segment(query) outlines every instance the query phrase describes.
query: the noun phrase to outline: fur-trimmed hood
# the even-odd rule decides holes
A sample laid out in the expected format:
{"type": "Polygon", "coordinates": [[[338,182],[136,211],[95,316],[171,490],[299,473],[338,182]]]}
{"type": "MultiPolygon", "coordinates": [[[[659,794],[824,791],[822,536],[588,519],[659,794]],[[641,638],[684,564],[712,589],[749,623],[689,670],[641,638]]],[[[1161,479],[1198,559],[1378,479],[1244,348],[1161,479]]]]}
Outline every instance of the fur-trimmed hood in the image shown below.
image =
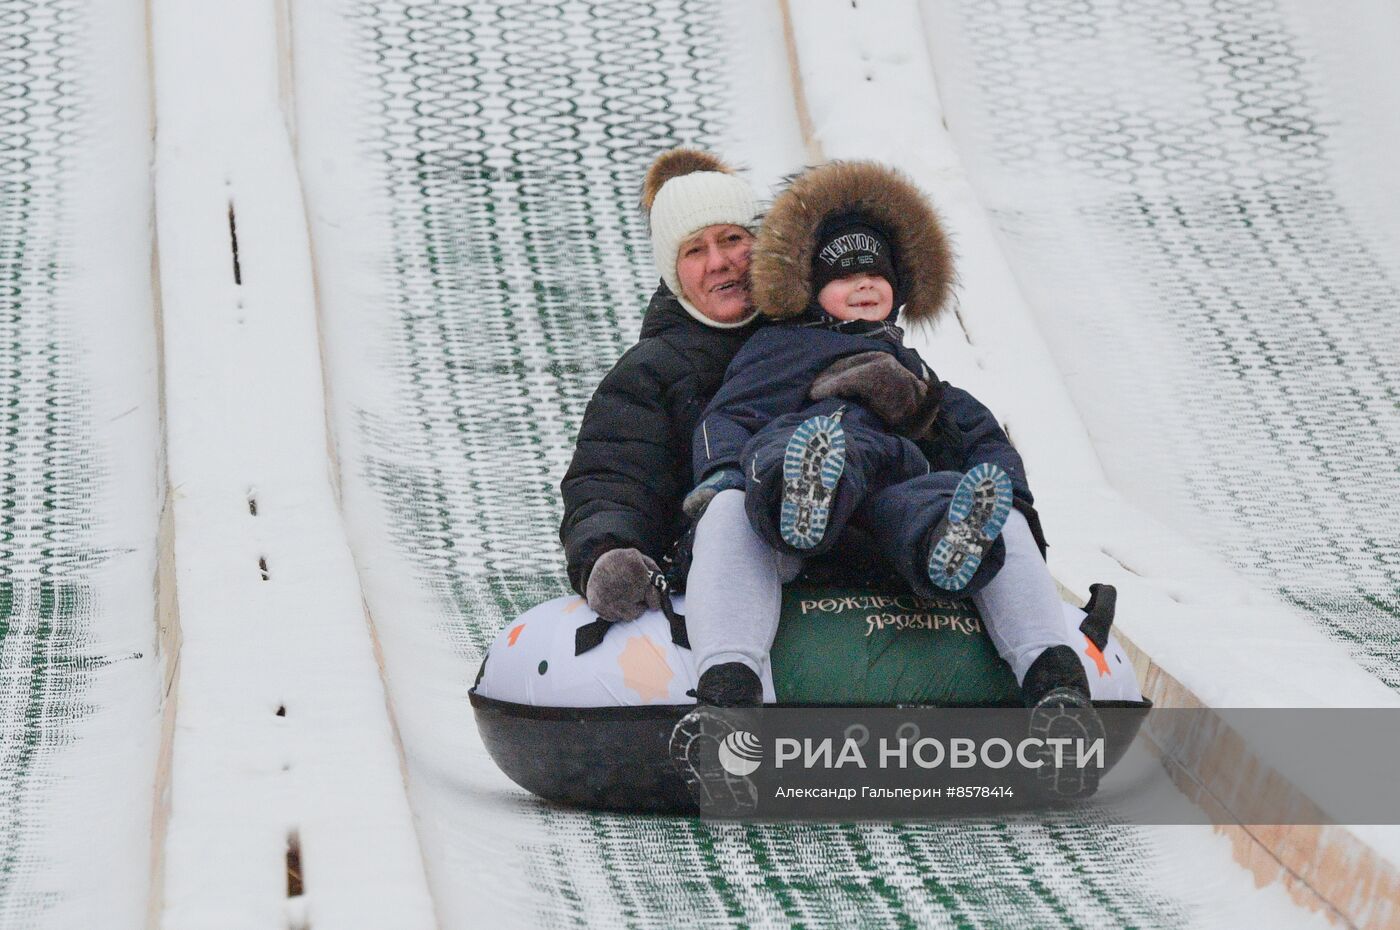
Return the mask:
{"type": "Polygon", "coordinates": [[[900,279],[905,322],[915,323],[934,320],[948,302],[954,280],[952,249],[939,217],[924,194],[903,173],[878,163],[836,161],[812,168],[795,177],[772,204],[754,245],[751,269],[753,299],[762,314],[773,319],[789,319],[800,315],[816,297],[811,293],[812,265],[818,232],[824,220],[837,213],[858,212],[866,222],[888,234],[894,253],[894,265],[900,279]]]}

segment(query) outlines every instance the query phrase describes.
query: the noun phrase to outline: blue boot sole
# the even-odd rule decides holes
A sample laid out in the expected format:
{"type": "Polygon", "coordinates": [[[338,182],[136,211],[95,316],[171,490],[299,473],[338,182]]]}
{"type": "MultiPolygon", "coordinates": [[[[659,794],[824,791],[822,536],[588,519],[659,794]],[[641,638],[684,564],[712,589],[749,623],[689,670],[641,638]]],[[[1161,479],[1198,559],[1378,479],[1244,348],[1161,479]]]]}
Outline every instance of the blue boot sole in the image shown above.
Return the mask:
{"type": "Polygon", "coordinates": [[[957,487],[947,515],[935,531],[928,561],[928,577],[936,587],[951,592],[961,591],[970,581],[992,543],[1001,532],[1010,513],[1013,499],[1013,487],[1010,479],[1000,467],[990,463],[976,465],[964,475],[957,487]]]}
{"type": "Polygon", "coordinates": [[[780,511],[779,532],[785,543],[799,550],[808,550],[818,546],[824,537],[837,484],[844,470],[845,458],[845,438],[839,411],[833,416],[820,415],[812,417],[800,424],[785,448],[783,467],[784,484],[780,511]]]}

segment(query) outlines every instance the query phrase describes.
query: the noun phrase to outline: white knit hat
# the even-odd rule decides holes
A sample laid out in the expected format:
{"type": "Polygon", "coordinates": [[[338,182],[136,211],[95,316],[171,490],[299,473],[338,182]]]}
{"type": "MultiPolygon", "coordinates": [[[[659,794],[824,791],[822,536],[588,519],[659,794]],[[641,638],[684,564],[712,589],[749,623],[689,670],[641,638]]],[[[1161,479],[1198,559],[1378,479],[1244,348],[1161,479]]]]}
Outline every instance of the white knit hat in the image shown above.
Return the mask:
{"type": "Polygon", "coordinates": [[[729,171],[717,158],[694,150],[676,149],[661,155],[649,170],[642,201],[648,206],[655,265],[667,286],[692,318],[713,328],[736,328],[752,321],[754,313],[732,323],[721,323],[704,316],[683,294],[676,269],[681,243],[707,226],[733,224],[754,232],[758,224],[759,202],[750,185],[729,171]]]}

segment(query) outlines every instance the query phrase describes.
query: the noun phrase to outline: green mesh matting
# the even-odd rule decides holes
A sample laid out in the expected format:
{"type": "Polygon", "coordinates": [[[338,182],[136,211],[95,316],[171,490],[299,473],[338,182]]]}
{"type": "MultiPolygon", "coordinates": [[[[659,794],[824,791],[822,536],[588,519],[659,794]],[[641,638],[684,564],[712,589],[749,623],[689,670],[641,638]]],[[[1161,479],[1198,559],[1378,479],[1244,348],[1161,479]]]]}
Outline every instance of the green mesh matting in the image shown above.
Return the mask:
{"type": "MultiPolygon", "coordinates": [[[[89,876],[76,874],[61,856],[66,847],[89,844],[88,838],[53,836],[77,814],[61,799],[72,786],[72,772],[55,764],[57,755],[80,739],[79,728],[95,712],[88,695],[95,673],[113,661],[98,630],[100,581],[93,572],[112,552],[100,546],[103,530],[93,504],[107,477],[92,431],[80,343],[74,331],[74,308],[63,291],[78,260],[71,243],[65,185],[75,149],[92,141],[83,135],[86,117],[76,78],[81,53],[82,6],[76,2],[0,1],[0,927],[50,926],[47,916],[71,894],[82,898],[89,876]]],[[[136,491],[151,500],[152,487],[136,491]]]]}
{"type": "MultiPolygon", "coordinates": [[[[943,11],[929,29],[964,37],[958,62],[940,62],[945,95],[958,106],[952,125],[1021,276],[1068,317],[1043,320],[1047,335],[1072,332],[1056,353],[1067,369],[1098,369],[1075,396],[1097,437],[1124,410],[1118,449],[1101,447],[1111,474],[1132,474],[1134,459],[1160,469],[1159,484],[1178,489],[1162,515],[1262,587],[1272,589],[1348,647],[1360,665],[1400,688],[1400,338],[1400,265],[1391,246],[1397,227],[1375,228],[1349,210],[1340,192],[1350,163],[1338,155],[1346,136],[1335,129],[1348,107],[1366,135],[1394,139],[1394,113],[1366,112],[1367,87],[1342,88],[1351,99],[1329,100],[1324,73],[1338,68],[1310,42],[1298,6],[1272,0],[1078,1],[974,0],[943,11]]],[[[1359,45],[1366,13],[1357,5],[1336,8],[1337,31],[1359,45]]]]}

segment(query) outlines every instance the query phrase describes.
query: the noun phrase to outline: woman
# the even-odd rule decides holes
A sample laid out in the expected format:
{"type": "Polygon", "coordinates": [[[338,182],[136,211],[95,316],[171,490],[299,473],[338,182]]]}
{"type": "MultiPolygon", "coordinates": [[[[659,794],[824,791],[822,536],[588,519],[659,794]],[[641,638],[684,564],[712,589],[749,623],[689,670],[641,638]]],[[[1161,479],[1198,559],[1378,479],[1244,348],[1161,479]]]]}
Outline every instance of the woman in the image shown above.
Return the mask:
{"type": "MultiPolygon", "coordinates": [[[[690,525],[681,505],[691,487],[691,441],[701,413],[718,388],[730,361],[757,324],[747,281],[760,204],[751,187],[713,154],[678,148],[658,157],[643,183],[642,204],[648,215],[655,261],[662,280],[644,317],[640,339],[603,379],[586,409],[574,457],[561,485],[565,507],[561,531],[571,583],[601,618],[628,621],[660,602],[650,578],[690,525]]],[[[756,539],[753,553],[708,551],[703,523],[689,580],[688,611],[742,627],[755,610],[778,612],[781,584],[797,571],[797,559],[783,559],[756,539]],[[724,586],[707,583],[722,559],[724,586]],[[746,605],[743,614],[728,613],[733,603],[746,605]]],[[[847,361],[824,380],[826,392],[858,399],[889,423],[905,422],[928,391],[925,385],[883,353],[877,359],[847,361]]],[[[712,704],[759,703],[757,666],[752,656],[711,652],[702,632],[710,623],[691,625],[691,643],[700,676],[697,699],[712,704]]],[[[709,524],[745,519],[741,506],[731,514],[727,499],[706,517],[709,524]]]]}

